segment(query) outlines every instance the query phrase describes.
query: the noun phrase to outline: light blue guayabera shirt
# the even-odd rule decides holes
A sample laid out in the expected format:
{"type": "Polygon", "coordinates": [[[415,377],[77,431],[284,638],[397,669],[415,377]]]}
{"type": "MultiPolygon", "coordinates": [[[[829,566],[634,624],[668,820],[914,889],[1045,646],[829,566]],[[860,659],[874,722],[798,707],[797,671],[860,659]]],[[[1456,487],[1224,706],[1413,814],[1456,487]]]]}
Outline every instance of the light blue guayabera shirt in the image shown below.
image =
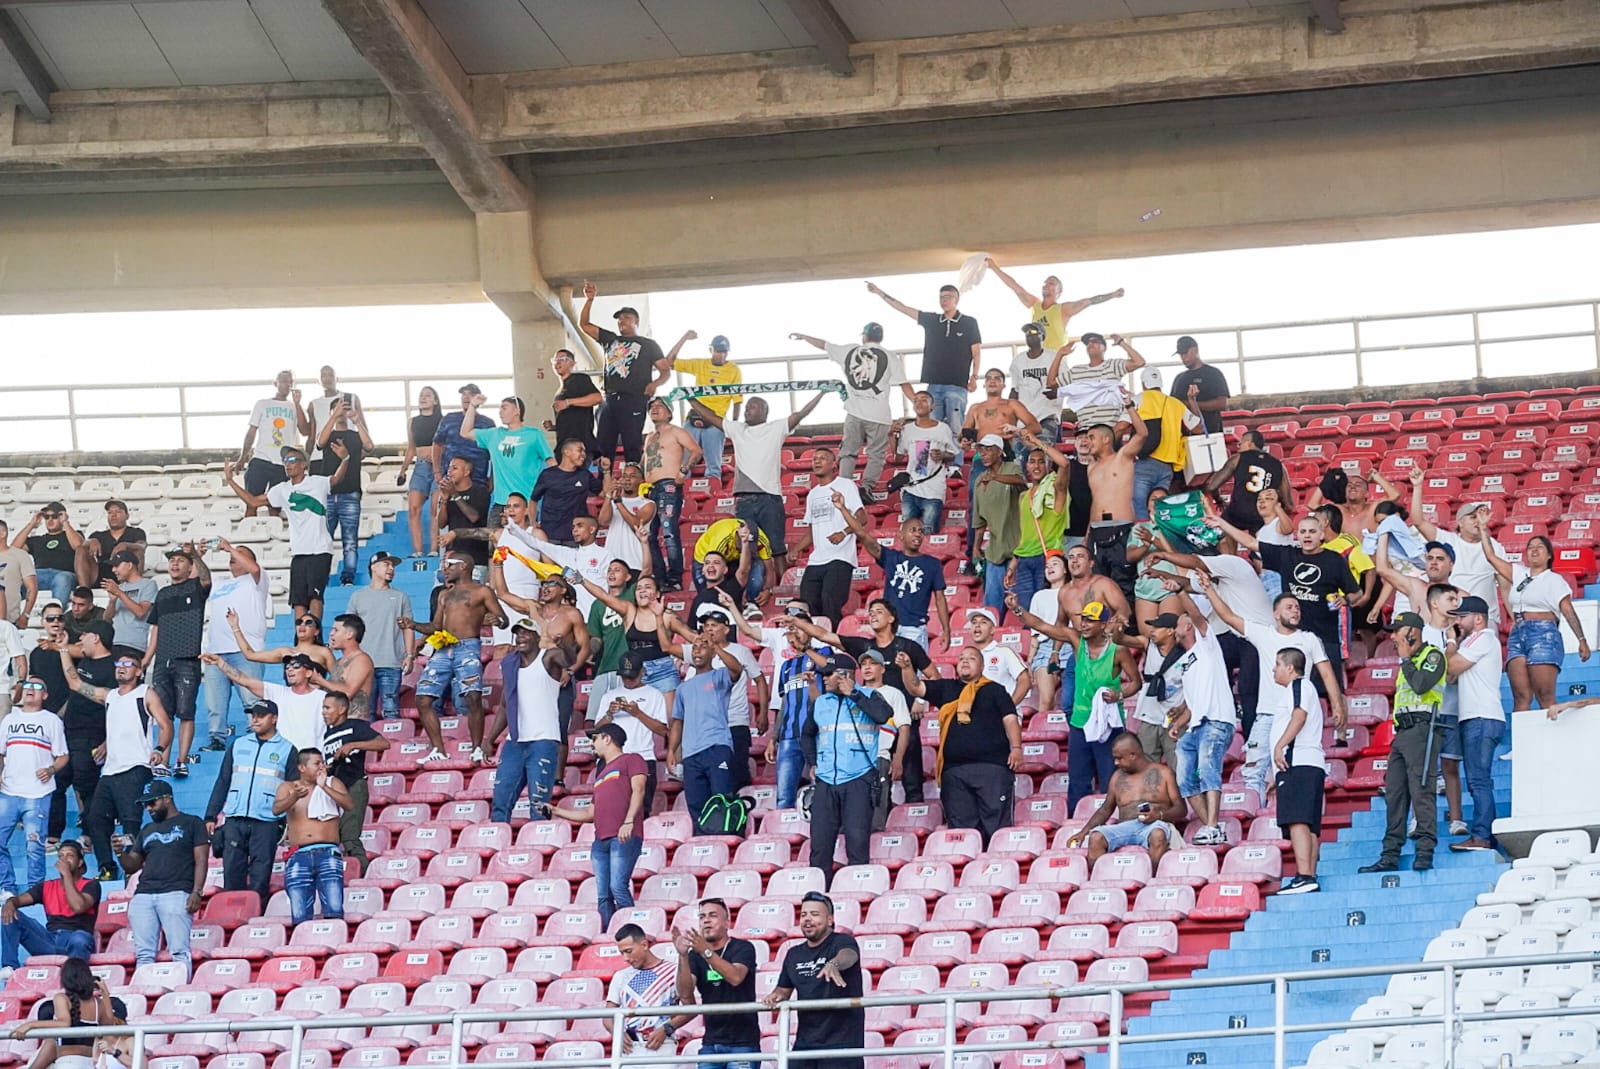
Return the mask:
{"type": "Polygon", "coordinates": [[[700,672],[680,683],[675,693],[673,719],[683,721],[682,752],[685,757],[719,746],[733,747],[728,715],[729,697],[733,683],[725,666],[710,671],[700,672]]]}

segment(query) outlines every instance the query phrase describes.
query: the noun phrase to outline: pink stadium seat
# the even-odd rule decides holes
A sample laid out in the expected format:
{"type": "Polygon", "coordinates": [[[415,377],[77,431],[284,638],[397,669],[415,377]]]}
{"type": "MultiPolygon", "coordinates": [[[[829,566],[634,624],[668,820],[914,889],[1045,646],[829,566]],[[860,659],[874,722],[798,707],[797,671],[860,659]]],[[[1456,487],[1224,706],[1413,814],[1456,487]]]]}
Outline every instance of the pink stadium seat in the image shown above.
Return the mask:
{"type": "Polygon", "coordinates": [[[1060,923],[1067,925],[1100,925],[1107,926],[1120,923],[1127,910],[1127,898],[1123,891],[1113,888],[1086,887],[1073,893],[1069,898],[1060,923]]]}
{"type": "Polygon", "coordinates": [[[504,883],[490,880],[475,880],[464,884],[455,890],[451,898],[451,913],[461,913],[480,920],[510,906],[510,891],[504,883]]]}
{"type": "Polygon", "coordinates": [[[1141,847],[1108,853],[1099,858],[1092,870],[1088,886],[1117,888],[1127,893],[1135,893],[1153,878],[1149,852],[1141,847]]]}
{"type": "Polygon", "coordinates": [[[482,873],[483,861],[477,852],[469,850],[449,849],[434,856],[425,867],[426,879],[439,883],[451,891],[466,882],[476,878],[482,873]]]}
{"type": "Polygon", "coordinates": [[[975,829],[943,829],[929,835],[923,845],[921,856],[925,859],[946,861],[959,868],[982,852],[982,835],[975,829]]]}
{"type": "Polygon", "coordinates": [[[531,946],[518,952],[510,974],[514,977],[525,978],[543,984],[559,978],[570,972],[573,966],[573,956],[570,948],[557,946],[531,946]]]}
{"type": "Polygon", "coordinates": [[[940,969],[933,964],[905,964],[888,968],[876,980],[873,995],[888,995],[929,994],[942,990],[940,969]]]}
{"type": "Polygon", "coordinates": [[[1115,945],[1107,951],[1106,957],[1136,957],[1152,960],[1177,953],[1179,941],[1178,925],[1169,921],[1145,921],[1125,924],[1119,932],[1115,945]]]}
{"type": "Polygon", "coordinates": [[[1053,927],[1061,912],[1060,894],[1053,890],[1037,888],[1030,886],[1007,893],[1001,901],[996,915],[998,920],[1011,927],[1027,926],[1043,929],[1053,927]]]}
{"type": "MultiPolygon", "coordinates": [[[[288,943],[286,924],[273,921],[257,921],[234,928],[226,946],[215,949],[212,956],[216,958],[241,959],[248,961],[262,961],[288,943]]],[[[253,899],[259,908],[259,896],[253,899]]]]}
{"type": "Polygon", "coordinates": [[[712,873],[703,884],[702,896],[722,898],[732,910],[752,899],[761,897],[763,893],[763,875],[755,869],[736,867],[712,873]]]}
{"type": "Polygon", "coordinates": [[[418,926],[414,938],[400,946],[400,952],[419,950],[427,951],[436,950],[448,954],[460,948],[474,933],[473,917],[454,911],[446,912],[425,918],[418,926]]]}
{"type": "Polygon", "coordinates": [[[977,953],[977,961],[996,962],[1012,966],[1024,964],[1033,960],[1040,951],[1040,937],[1037,929],[1030,927],[992,928],[983,935],[977,953]]]}
{"type": "Polygon", "coordinates": [[[1052,831],[1066,824],[1069,818],[1066,796],[1054,794],[1038,794],[1027,798],[1018,798],[1014,805],[1014,824],[1020,826],[1036,826],[1052,831]]]}
{"type": "Polygon", "coordinates": [[[278,954],[307,955],[320,960],[339,950],[349,942],[349,925],[344,919],[313,919],[298,925],[290,936],[287,946],[273,952],[278,954]]]}
{"type": "Polygon", "coordinates": [[[847,865],[837,870],[832,881],[830,894],[836,898],[854,898],[861,901],[869,901],[874,897],[888,893],[891,886],[891,876],[888,869],[881,865],[869,864],[856,866],[847,865]]]}
{"type": "Polygon", "coordinates": [[[930,861],[918,861],[902,867],[896,875],[894,889],[919,893],[928,899],[935,899],[954,890],[955,880],[952,866],[948,862],[930,861]]]}
{"type": "Polygon", "coordinates": [[[465,779],[460,771],[434,771],[419,773],[411,780],[408,790],[401,794],[398,800],[401,804],[418,803],[439,805],[460,797],[461,793],[465,788],[465,779]]]}
{"type": "Polygon", "coordinates": [[[971,959],[973,947],[971,932],[948,930],[924,932],[917,936],[905,958],[907,964],[930,965],[942,970],[950,969],[961,962],[971,959]]]}
{"type": "MultiPolygon", "coordinates": [[[[1147,886],[1139,891],[1125,919],[1128,924],[1141,922],[1166,921],[1177,923],[1185,920],[1193,909],[1196,901],[1195,889],[1187,884],[1177,883],[1158,883],[1147,886]]],[[[1206,851],[1206,855],[1215,859],[1214,853],[1206,851]]]]}
{"type": "Polygon", "coordinates": [[[342,952],[329,957],[322,967],[319,978],[322,982],[346,991],[376,979],[381,971],[377,954],[370,952],[342,952]]]}
{"type": "Polygon", "coordinates": [[[1152,882],[1156,885],[1177,884],[1196,889],[1204,886],[1218,875],[1219,866],[1216,854],[1210,849],[1204,848],[1187,847],[1170,851],[1162,858],[1156,877],[1152,882]]]}
{"type": "Polygon", "coordinates": [[[1046,946],[1037,957],[1041,960],[1053,960],[1086,963],[1102,957],[1110,945],[1108,929],[1105,925],[1064,923],[1052,932],[1046,946]]]}
{"type": "Polygon", "coordinates": [[[1220,880],[1207,886],[1200,891],[1195,908],[1190,915],[1191,921],[1222,921],[1229,922],[1245,920],[1253,912],[1261,908],[1259,891],[1254,883],[1235,880],[1220,880]]]}
{"type": "Polygon", "coordinates": [[[733,928],[734,932],[744,938],[771,942],[788,937],[794,931],[796,911],[792,901],[768,897],[754,900],[740,908],[733,928]]]}
{"type": "MultiPolygon", "coordinates": [[[[188,983],[189,987],[218,997],[250,982],[252,969],[249,960],[235,958],[213,960],[202,963],[196,967],[192,978],[188,983]]],[[[136,972],[133,986],[139,986],[136,972]]]]}
{"type": "Polygon", "coordinates": [[[1018,861],[1007,858],[984,857],[969,863],[963,870],[957,886],[964,890],[978,890],[986,892],[996,899],[1003,897],[1007,893],[1023,886],[1018,861]]]}
{"type": "MultiPolygon", "coordinates": [[[[1103,958],[1092,963],[1084,973],[1083,981],[1086,985],[1143,983],[1149,980],[1148,964],[1141,957],[1103,958]]],[[[1075,996],[1063,998],[1059,1003],[1058,1016],[1068,1020],[1086,1020],[1100,1025],[1109,1019],[1110,995],[1092,996],[1075,996]]]]}
{"type": "Polygon", "coordinates": [[[576,949],[598,940],[602,934],[598,913],[590,908],[571,907],[560,910],[547,919],[536,945],[547,946],[563,946],[576,949]]]}
{"type": "Polygon", "coordinates": [[[924,931],[942,931],[949,930],[977,932],[987,927],[994,916],[994,902],[991,896],[981,891],[963,891],[944,895],[936,901],[930,921],[922,927],[924,931]]]}
{"type": "Polygon", "coordinates": [[[690,874],[678,872],[667,872],[650,876],[645,879],[636,900],[641,904],[650,904],[675,905],[694,899],[697,895],[698,880],[690,874]]]}
{"type": "Polygon", "coordinates": [[[943,821],[942,807],[936,801],[911,804],[901,804],[892,809],[887,820],[885,830],[913,833],[922,838],[939,828],[943,821]]]}
{"type": "Polygon", "coordinates": [[[902,891],[879,895],[868,904],[861,931],[873,934],[891,934],[903,937],[913,935],[924,926],[928,918],[927,900],[917,893],[902,891]]]}
{"type": "Polygon", "coordinates": [[[790,862],[792,855],[788,840],[779,836],[756,835],[739,844],[731,862],[737,866],[754,870],[765,875],[785,866],[790,862]]]}
{"type": "Polygon", "coordinates": [[[280,956],[263,963],[256,975],[254,983],[282,994],[298,986],[312,981],[317,975],[317,965],[314,957],[306,956],[280,956]]]}
{"type": "Polygon", "coordinates": [[[491,857],[484,872],[485,877],[500,881],[514,887],[523,881],[539,874],[543,864],[543,857],[538,851],[531,848],[512,847],[496,853],[491,857]]]}
{"type": "Polygon", "coordinates": [[[415,922],[419,922],[443,910],[447,900],[447,893],[444,887],[434,882],[408,884],[397,889],[390,895],[383,915],[403,918],[415,922]]]}
{"type": "Polygon", "coordinates": [[[515,846],[536,850],[547,858],[560,848],[571,844],[573,836],[572,825],[565,821],[547,820],[529,821],[518,830],[515,846]]]}
{"type": "Polygon", "coordinates": [[[1034,859],[1029,866],[1027,881],[1029,887],[1054,889],[1061,893],[1070,893],[1088,882],[1089,876],[1085,852],[1079,849],[1055,849],[1034,859]]]}
{"type": "Polygon", "coordinates": [[[896,832],[882,832],[873,834],[871,845],[871,857],[874,863],[880,864],[891,871],[896,871],[907,863],[916,859],[918,855],[919,841],[915,835],[896,832]]]}

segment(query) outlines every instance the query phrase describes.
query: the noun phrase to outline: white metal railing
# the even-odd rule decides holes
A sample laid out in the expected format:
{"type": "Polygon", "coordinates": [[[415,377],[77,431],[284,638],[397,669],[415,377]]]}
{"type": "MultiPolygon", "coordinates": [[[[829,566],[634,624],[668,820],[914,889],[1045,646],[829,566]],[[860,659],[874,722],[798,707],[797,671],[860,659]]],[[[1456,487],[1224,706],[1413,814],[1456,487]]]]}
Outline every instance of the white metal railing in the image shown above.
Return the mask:
{"type": "MultiPolygon", "coordinates": [[[[1463,1013],[1455,1005],[1456,980],[1463,972],[1481,968],[1520,968],[1549,964],[1600,963],[1600,952],[1590,952],[1380,965],[1117,984],[984,991],[978,990],[781,1003],[777,1008],[777,1048],[772,1053],[755,1056],[782,1069],[818,1058],[927,1056],[932,1048],[864,1048],[803,1052],[791,1049],[794,1014],[808,1010],[939,1005],[944,1035],[938,1051],[943,1069],[959,1069],[961,1056],[1068,1048],[1106,1050],[1109,1069],[1121,1069],[1125,1049],[1157,1043],[1219,1041],[1271,1037],[1273,1069],[1287,1069],[1287,1037],[1293,1035],[1437,1025],[1441,1030],[1444,1069],[1454,1069],[1464,1024],[1600,1015],[1593,1007],[1463,1013]],[[1430,1016],[1295,1023],[1288,1022],[1290,985],[1421,973],[1441,973],[1442,1013],[1430,1016]],[[957,1006],[977,1002],[992,1003],[1088,996],[1108,999],[1109,1034],[1060,1042],[958,1043],[957,1006]],[[1160,992],[1238,989],[1264,986],[1272,990],[1274,1011],[1271,1025],[1125,1034],[1127,996],[1160,992]]],[[[510,1011],[466,1010],[438,1013],[388,1013],[370,1016],[329,1014],[316,1018],[199,1019],[191,1021],[39,1030],[33,1036],[61,1038],[133,1034],[134,1056],[130,1069],[145,1069],[150,1035],[217,1033],[289,1032],[289,1066],[300,1067],[307,1034],[321,1030],[361,1027],[450,1026],[448,1069],[461,1069],[470,1064],[464,1045],[465,1027],[476,1022],[607,1020],[610,1025],[612,1052],[604,1057],[561,1059],[560,1064],[580,1069],[621,1069],[644,1062],[654,1065],[753,1060],[749,1054],[621,1055],[621,1037],[628,1017],[659,1017],[667,1007],[548,1008],[510,1011]]],[[[770,1012],[760,1003],[692,1006],[693,1013],[770,1012]]],[[[495,1069],[533,1069],[544,1062],[494,1061],[495,1069]]],[[[531,1042],[512,1036],[498,1042],[531,1042]]]]}
{"type": "MultiPolygon", "coordinates": [[[[1504,347],[1565,344],[1586,351],[1582,369],[1600,369],[1600,298],[1583,300],[1207,328],[1153,329],[1130,334],[1152,367],[1178,368],[1173,342],[1184,333],[1197,339],[1207,362],[1222,369],[1235,393],[1250,392],[1253,368],[1259,372],[1290,361],[1316,361],[1323,370],[1319,380],[1344,385],[1367,386],[1374,364],[1438,353],[1454,361],[1432,380],[1497,377],[1489,361],[1504,347]],[[1538,320],[1540,330],[1514,329],[1517,321],[1538,320]]],[[[268,389],[264,380],[218,380],[160,383],[5,385],[0,391],[0,425],[66,420],[71,451],[82,449],[82,427],[108,420],[160,419],[176,421],[176,440],[152,445],[186,449],[228,447],[238,440],[252,403],[268,389]],[[208,399],[207,395],[255,390],[246,402],[208,399]],[[217,421],[229,420],[226,440],[217,439],[217,421]]],[[[424,384],[439,387],[447,411],[454,408],[453,386],[475,380],[492,397],[512,389],[506,371],[451,372],[343,378],[341,385],[363,395],[363,407],[375,436],[387,444],[403,440],[403,416],[412,411],[417,393],[424,384]]],[[[837,369],[823,354],[815,352],[738,359],[748,382],[768,382],[837,377],[837,369]]],[[[1021,347],[1020,340],[985,344],[986,366],[1005,366],[1021,347]]],[[[1528,374],[1551,369],[1522,364],[1503,374],[1528,374]]],[[[778,414],[799,400],[771,395],[778,414]]],[[[305,394],[307,401],[321,390],[314,384],[305,394]]]]}

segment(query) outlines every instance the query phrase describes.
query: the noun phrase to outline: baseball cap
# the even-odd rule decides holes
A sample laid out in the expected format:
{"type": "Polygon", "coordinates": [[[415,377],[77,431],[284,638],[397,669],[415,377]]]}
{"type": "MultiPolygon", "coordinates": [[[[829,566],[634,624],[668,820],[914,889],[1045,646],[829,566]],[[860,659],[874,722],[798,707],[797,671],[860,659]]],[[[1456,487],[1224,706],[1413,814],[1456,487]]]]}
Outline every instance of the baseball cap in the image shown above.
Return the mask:
{"type": "Polygon", "coordinates": [[[1482,509],[1488,509],[1492,506],[1486,501],[1475,501],[1466,503],[1460,506],[1456,513],[1456,521],[1458,525],[1468,516],[1482,509]]]}
{"type": "Polygon", "coordinates": [[[160,798],[173,796],[173,790],[171,784],[164,780],[156,779],[149,782],[137,800],[138,804],[145,805],[160,798]]]}
{"type": "Polygon", "coordinates": [[[1445,553],[1453,563],[1457,560],[1456,552],[1452,546],[1439,540],[1425,542],[1425,550],[1432,550],[1437,549],[1445,553]]]}
{"type": "Polygon", "coordinates": [[[82,634],[94,634],[107,649],[112,645],[114,638],[114,631],[111,623],[102,619],[92,621],[82,629],[82,634]]]}
{"type": "Polygon", "coordinates": [[[397,565],[401,563],[401,558],[395,556],[383,551],[379,551],[372,555],[368,562],[369,572],[374,567],[381,563],[389,562],[397,565]]]}
{"type": "Polygon", "coordinates": [[[874,321],[870,321],[861,328],[861,334],[870,341],[879,342],[883,340],[884,329],[882,325],[874,321]]]}
{"type": "Polygon", "coordinates": [[[731,344],[727,336],[719,334],[713,338],[710,344],[710,348],[715,351],[726,352],[731,349],[731,344]]]}
{"type": "Polygon", "coordinates": [[[788,615],[805,618],[809,620],[811,616],[811,611],[810,607],[806,602],[796,599],[787,602],[784,611],[786,615],[788,615]]]}
{"type": "Polygon", "coordinates": [[[1420,630],[1426,626],[1425,622],[1419,614],[1411,612],[1404,612],[1396,615],[1384,630],[1392,632],[1405,628],[1415,628],[1420,630]]]}
{"type": "Polygon", "coordinates": [[[1004,440],[1001,436],[994,434],[986,434],[976,443],[981,447],[987,447],[1004,448],[1004,440]]]}
{"type": "Polygon", "coordinates": [[[825,672],[829,674],[842,671],[854,673],[857,668],[857,663],[855,659],[845,654],[836,654],[828,660],[825,672]]]}
{"type": "Polygon", "coordinates": [[[129,507],[121,500],[116,498],[112,498],[104,503],[104,509],[108,510],[114,507],[120,507],[127,511],[129,507]]]}
{"type": "Polygon", "coordinates": [[[984,606],[980,606],[969,610],[967,617],[969,625],[974,618],[981,617],[988,619],[993,625],[998,626],[999,622],[998,614],[991,608],[984,606]]]}
{"type": "Polygon", "coordinates": [[[59,500],[49,502],[40,509],[40,513],[64,513],[67,507],[59,500]]]}
{"type": "Polygon", "coordinates": [[[1457,608],[1448,614],[1452,616],[1465,616],[1479,614],[1488,616],[1489,606],[1484,598],[1469,595],[1461,599],[1457,608]]]}
{"type": "Polygon", "coordinates": [[[139,556],[136,552],[129,550],[122,550],[113,554],[110,558],[108,564],[115,565],[121,563],[139,563],[139,556]]]}
{"type": "Polygon", "coordinates": [[[479,386],[475,383],[468,383],[459,388],[458,394],[478,394],[482,392],[479,386]]]}
{"type": "Polygon", "coordinates": [[[1093,342],[1105,345],[1105,339],[1103,335],[1097,332],[1086,332],[1079,337],[1081,342],[1086,345],[1093,342]]]}
{"type": "Polygon", "coordinates": [[[1148,390],[1152,389],[1157,390],[1161,389],[1163,385],[1161,371],[1157,368],[1147,366],[1140,371],[1140,383],[1142,388],[1148,390]]]}
{"type": "Polygon", "coordinates": [[[862,652],[859,658],[859,662],[873,661],[886,666],[888,662],[882,651],[876,648],[868,648],[862,652]]]}
{"type": "Polygon", "coordinates": [[[1179,617],[1175,613],[1166,612],[1146,620],[1147,626],[1154,628],[1175,628],[1179,621],[1179,617]]]}
{"type": "Polygon", "coordinates": [[[1191,336],[1182,336],[1177,340],[1176,347],[1176,353],[1181,354],[1197,347],[1197,341],[1191,336]]]}
{"type": "Polygon", "coordinates": [[[613,313],[613,320],[619,320],[624,314],[630,314],[634,316],[636,320],[640,318],[637,309],[631,306],[622,306],[613,313]]]}
{"type": "Polygon", "coordinates": [[[1045,325],[1040,322],[1030,322],[1025,324],[1021,327],[1021,331],[1024,337],[1042,337],[1045,333],[1045,325]]]}
{"type": "Polygon", "coordinates": [[[247,715],[279,715],[279,708],[275,701],[263,699],[256,702],[247,707],[245,711],[247,715]]]}
{"type": "Polygon", "coordinates": [[[512,623],[511,630],[526,630],[536,632],[539,630],[537,626],[531,618],[523,617],[512,623]]]}
{"type": "Polygon", "coordinates": [[[586,733],[591,739],[603,736],[608,738],[619,747],[625,746],[627,740],[626,731],[614,722],[590,727],[586,733]]]}
{"type": "Polygon", "coordinates": [[[636,651],[630,650],[623,654],[619,661],[618,671],[623,678],[634,678],[642,675],[644,668],[644,657],[636,651]]]}
{"type": "Polygon", "coordinates": [[[182,546],[175,546],[165,551],[164,556],[168,559],[176,557],[183,557],[192,561],[195,559],[193,554],[186,548],[182,546]]]}
{"type": "Polygon", "coordinates": [[[1091,601],[1083,606],[1078,615],[1084,619],[1097,622],[1104,621],[1109,615],[1109,611],[1104,603],[1097,601],[1091,601]]]}
{"type": "Polygon", "coordinates": [[[284,658],[283,667],[298,667],[313,671],[320,671],[319,664],[307,654],[297,653],[284,658]]]}
{"type": "Polygon", "coordinates": [[[713,617],[720,619],[731,626],[734,622],[732,615],[721,605],[707,602],[700,605],[695,612],[695,619],[702,620],[713,617]]]}

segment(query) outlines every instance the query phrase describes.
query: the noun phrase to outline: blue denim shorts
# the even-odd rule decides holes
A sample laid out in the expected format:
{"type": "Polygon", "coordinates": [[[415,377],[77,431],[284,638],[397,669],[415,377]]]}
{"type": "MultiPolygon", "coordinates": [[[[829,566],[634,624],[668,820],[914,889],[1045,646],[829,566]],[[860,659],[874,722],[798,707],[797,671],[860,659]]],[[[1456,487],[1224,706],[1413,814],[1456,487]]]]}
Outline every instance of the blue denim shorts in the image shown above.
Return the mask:
{"type": "Polygon", "coordinates": [[[1169,844],[1176,843],[1178,836],[1173,826],[1164,820],[1153,821],[1147,824],[1135,819],[1130,819],[1111,824],[1102,825],[1094,829],[1094,833],[1099,833],[1105,838],[1109,852],[1125,847],[1135,845],[1147,846],[1152,833],[1158,830],[1165,832],[1169,844]]]}
{"type": "Polygon", "coordinates": [[[408,486],[408,492],[419,493],[426,497],[433,493],[436,483],[436,477],[431,460],[419,455],[414,460],[408,486]]]}
{"type": "Polygon", "coordinates": [[[428,659],[416,688],[417,695],[435,698],[443,697],[453,686],[455,695],[459,697],[469,693],[481,693],[483,689],[482,666],[480,655],[481,640],[477,638],[459,640],[456,644],[438,649],[428,659]]]}
{"type": "Polygon", "coordinates": [[[1035,640],[1028,666],[1030,670],[1035,671],[1045,669],[1050,662],[1055,652],[1056,646],[1055,640],[1039,635],[1035,640]]]}
{"type": "Polygon", "coordinates": [[[1446,716],[1441,714],[1436,721],[1442,732],[1439,747],[1440,759],[1462,760],[1464,756],[1458,716],[1446,716]]]}
{"type": "Polygon", "coordinates": [[[1521,620],[1515,623],[1510,633],[1506,656],[1508,662],[1519,657],[1524,658],[1529,665],[1561,665],[1565,652],[1558,621],[1521,620]]]}
{"type": "Polygon", "coordinates": [[[1178,777],[1181,794],[1186,798],[1205,792],[1220,791],[1222,787],[1224,760],[1236,729],[1235,724],[1219,721],[1205,721],[1190,727],[1178,741],[1178,777]]]}
{"type": "Polygon", "coordinates": [[[675,692],[681,680],[674,659],[669,655],[648,661],[644,664],[643,679],[644,684],[656,688],[666,695],[675,692]]]}

